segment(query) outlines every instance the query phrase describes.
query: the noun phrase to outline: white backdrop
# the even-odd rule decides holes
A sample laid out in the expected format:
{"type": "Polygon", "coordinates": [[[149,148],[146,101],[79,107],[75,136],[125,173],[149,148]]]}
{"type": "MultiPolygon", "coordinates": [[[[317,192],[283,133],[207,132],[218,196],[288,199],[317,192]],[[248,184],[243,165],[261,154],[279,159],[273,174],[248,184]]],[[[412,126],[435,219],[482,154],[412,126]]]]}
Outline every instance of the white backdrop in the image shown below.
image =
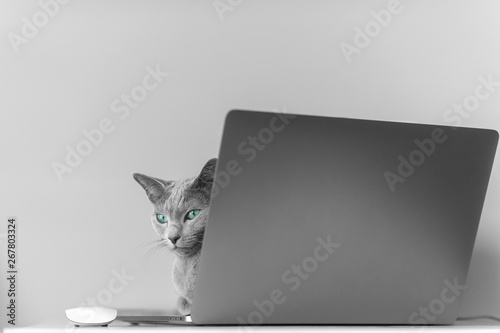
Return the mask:
{"type": "MultiPolygon", "coordinates": [[[[500,129],[500,26],[498,1],[396,1],[312,1],[298,0],[134,1],[0,0],[0,177],[2,276],[6,273],[6,221],[9,216],[18,217],[18,274],[17,324],[28,324],[63,315],[63,309],[93,303],[119,308],[174,309],[176,298],[170,278],[172,255],[159,252],[146,261],[147,243],[157,239],[149,222],[151,207],[144,192],[130,176],[135,171],[170,180],[196,175],[207,159],[217,155],[224,116],[229,109],[240,108],[359,118],[408,121],[500,129]]],[[[500,314],[499,216],[500,168],[496,162],[483,213],[461,315],[500,314]]],[[[2,304],[6,304],[6,280],[2,278],[2,304]]]]}

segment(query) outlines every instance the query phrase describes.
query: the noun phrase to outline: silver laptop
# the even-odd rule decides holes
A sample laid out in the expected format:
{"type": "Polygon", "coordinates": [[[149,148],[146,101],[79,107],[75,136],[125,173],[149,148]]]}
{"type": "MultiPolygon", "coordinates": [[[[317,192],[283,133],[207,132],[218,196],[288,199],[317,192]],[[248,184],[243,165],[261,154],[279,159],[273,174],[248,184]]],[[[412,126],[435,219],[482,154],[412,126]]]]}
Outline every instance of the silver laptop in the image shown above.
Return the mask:
{"type": "Polygon", "coordinates": [[[214,186],[209,219],[205,236],[191,317],[195,324],[259,325],[264,324],[451,324],[456,320],[461,299],[467,291],[467,274],[498,140],[498,133],[494,130],[272,113],[235,110],[229,113],[226,118],[214,186]]]}

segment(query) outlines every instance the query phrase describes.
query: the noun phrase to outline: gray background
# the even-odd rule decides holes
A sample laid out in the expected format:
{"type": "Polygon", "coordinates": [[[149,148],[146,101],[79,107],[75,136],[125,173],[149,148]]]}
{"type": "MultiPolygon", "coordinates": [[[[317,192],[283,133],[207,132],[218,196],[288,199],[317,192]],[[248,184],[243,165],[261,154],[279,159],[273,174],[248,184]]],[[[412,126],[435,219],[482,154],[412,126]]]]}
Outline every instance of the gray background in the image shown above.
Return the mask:
{"type": "MultiPolygon", "coordinates": [[[[2,277],[5,271],[5,221],[9,215],[19,218],[19,273],[18,324],[28,324],[64,315],[63,310],[100,296],[101,305],[122,308],[174,309],[176,296],[170,278],[172,255],[158,252],[146,262],[147,243],[157,239],[149,222],[151,207],[142,189],[132,180],[131,172],[139,172],[170,180],[196,175],[206,160],[217,155],[225,113],[232,108],[285,111],[295,113],[442,124],[452,124],[443,117],[448,109],[474,94],[480,76],[500,82],[500,41],[499,1],[400,1],[401,11],[348,63],[341,50],[341,42],[353,44],[355,30],[374,20],[369,11],[387,9],[388,1],[232,1],[232,11],[225,12],[221,19],[211,1],[72,1],[64,5],[16,51],[8,36],[21,35],[25,16],[30,22],[42,6],[36,1],[0,0],[0,153],[0,198],[2,277]],[[52,162],[64,163],[68,145],[74,149],[85,137],[81,131],[94,129],[107,117],[115,127],[70,174],[64,174],[60,182],[53,169],[52,162]],[[170,73],[124,120],[112,110],[111,103],[141,84],[149,66],[170,73]],[[135,278],[120,290],[110,288],[115,272],[123,271],[135,278]]],[[[461,311],[463,315],[500,314],[498,220],[500,211],[495,202],[500,190],[498,162],[494,167],[469,275],[469,285],[461,311]]],[[[500,86],[463,121],[464,126],[500,129],[500,86]]],[[[2,278],[2,305],[6,300],[2,278]]]]}

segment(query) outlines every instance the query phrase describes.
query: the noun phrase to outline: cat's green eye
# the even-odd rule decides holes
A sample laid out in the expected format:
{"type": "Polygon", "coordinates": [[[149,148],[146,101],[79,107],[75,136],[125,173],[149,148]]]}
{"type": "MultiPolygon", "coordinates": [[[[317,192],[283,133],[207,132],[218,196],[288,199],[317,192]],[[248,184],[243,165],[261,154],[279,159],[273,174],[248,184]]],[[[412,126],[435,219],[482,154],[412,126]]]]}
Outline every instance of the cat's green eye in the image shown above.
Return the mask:
{"type": "Polygon", "coordinates": [[[200,210],[201,209],[196,209],[191,211],[187,214],[186,219],[191,220],[192,220],[199,214],[200,210]]]}
{"type": "Polygon", "coordinates": [[[168,221],[166,216],[161,214],[157,214],[156,217],[157,221],[161,223],[167,223],[168,221]]]}

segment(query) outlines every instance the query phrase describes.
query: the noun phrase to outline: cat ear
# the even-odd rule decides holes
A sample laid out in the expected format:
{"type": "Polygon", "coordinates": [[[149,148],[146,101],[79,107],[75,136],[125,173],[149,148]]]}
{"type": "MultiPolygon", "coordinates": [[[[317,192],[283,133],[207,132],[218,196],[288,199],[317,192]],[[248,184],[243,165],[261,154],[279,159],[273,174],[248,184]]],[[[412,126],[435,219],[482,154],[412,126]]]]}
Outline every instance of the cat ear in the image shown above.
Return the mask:
{"type": "Polygon", "coordinates": [[[163,180],[151,177],[138,173],[133,173],[133,178],[143,187],[152,203],[156,203],[160,200],[164,193],[167,186],[171,183],[163,180]]]}
{"type": "Polygon", "coordinates": [[[217,158],[213,158],[209,160],[208,160],[202,169],[200,173],[196,179],[194,180],[193,185],[195,187],[199,187],[203,188],[206,187],[210,189],[210,191],[213,183],[217,162],[217,158]]]}

